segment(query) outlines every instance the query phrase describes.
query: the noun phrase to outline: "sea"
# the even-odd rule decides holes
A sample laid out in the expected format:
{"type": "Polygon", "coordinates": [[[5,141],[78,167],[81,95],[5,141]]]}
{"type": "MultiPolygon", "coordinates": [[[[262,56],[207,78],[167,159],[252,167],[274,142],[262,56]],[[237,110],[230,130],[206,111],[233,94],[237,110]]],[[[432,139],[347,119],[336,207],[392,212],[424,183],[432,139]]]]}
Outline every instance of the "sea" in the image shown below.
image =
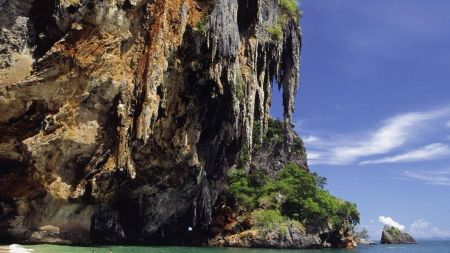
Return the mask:
{"type": "Polygon", "coordinates": [[[110,250],[114,253],[323,253],[377,253],[386,252],[391,253],[395,252],[410,253],[450,253],[450,241],[418,241],[418,244],[392,245],[381,244],[375,245],[361,245],[354,249],[320,249],[316,250],[312,249],[308,250],[278,249],[242,248],[210,247],[186,247],[164,246],[132,246],[102,245],[82,247],[71,246],[49,245],[44,244],[38,245],[19,245],[17,244],[0,246],[0,252],[13,252],[17,253],[22,252],[45,253],[91,253],[95,250],[95,253],[106,253],[110,250]]]}

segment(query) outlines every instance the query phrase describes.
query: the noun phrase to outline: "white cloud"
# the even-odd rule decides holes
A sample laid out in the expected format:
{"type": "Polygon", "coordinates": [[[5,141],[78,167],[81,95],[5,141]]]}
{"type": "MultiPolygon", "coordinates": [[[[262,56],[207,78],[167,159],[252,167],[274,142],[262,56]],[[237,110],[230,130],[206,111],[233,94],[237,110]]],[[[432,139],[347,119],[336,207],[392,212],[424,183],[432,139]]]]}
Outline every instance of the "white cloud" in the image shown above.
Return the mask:
{"type": "Polygon", "coordinates": [[[400,225],[399,223],[395,221],[390,217],[379,216],[379,220],[378,221],[386,225],[391,226],[392,226],[401,230],[402,230],[406,227],[404,225],[400,225]]]}
{"type": "Polygon", "coordinates": [[[414,223],[409,226],[409,230],[408,232],[411,236],[416,237],[428,237],[426,236],[430,233],[427,230],[427,228],[430,223],[425,221],[424,219],[418,219],[420,220],[415,220],[414,223]]]}
{"type": "Polygon", "coordinates": [[[440,143],[435,143],[426,146],[420,149],[411,151],[403,154],[376,160],[369,160],[361,162],[360,165],[367,164],[393,163],[405,162],[420,161],[432,160],[440,158],[447,156],[450,156],[450,146],[440,143]]]}
{"type": "Polygon", "coordinates": [[[312,160],[321,158],[323,156],[319,153],[311,152],[307,152],[307,158],[312,160]]]}
{"type": "Polygon", "coordinates": [[[448,170],[444,170],[442,171],[435,171],[425,172],[421,171],[417,172],[407,171],[404,172],[404,176],[410,178],[424,181],[429,184],[442,185],[450,185],[450,171],[448,170]]]}
{"type": "Polygon", "coordinates": [[[431,234],[429,234],[433,237],[450,237],[450,231],[442,230],[438,229],[440,228],[433,227],[431,230],[431,234]]]}
{"type": "MultiPolygon", "coordinates": [[[[314,135],[309,135],[304,141],[308,152],[314,152],[314,157],[309,157],[308,164],[318,164],[341,165],[350,164],[362,159],[377,155],[389,154],[395,149],[402,148],[420,139],[430,133],[436,131],[436,127],[441,126],[438,122],[448,121],[450,114],[450,107],[449,105],[432,110],[406,113],[395,116],[381,122],[379,127],[367,132],[348,135],[340,135],[334,134],[330,136],[325,136],[322,132],[321,137],[314,135]]],[[[407,161],[413,159],[434,159],[441,156],[450,154],[450,146],[440,143],[435,143],[417,150],[406,153],[402,155],[389,157],[378,160],[367,160],[361,164],[370,163],[393,162],[407,161]]]]}
{"type": "Polygon", "coordinates": [[[379,154],[384,154],[402,145],[416,134],[420,132],[420,129],[424,128],[428,120],[429,121],[441,117],[443,112],[439,111],[431,112],[426,113],[420,112],[408,113],[394,117],[385,121],[383,126],[370,135],[368,140],[358,144],[351,146],[336,148],[335,152],[348,161],[353,161],[361,157],[379,154]]]}
{"type": "Polygon", "coordinates": [[[423,219],[418,219],[420,220],[416,220],[409,226],[409,230],[408,232],[411,236],[419,238],[438,237],[450,237],[450,231],[442,230],[438,228],[433,226],[431,229],[429,228],[430,222],[428,222],[423,219]]]}
{"type": "Polygon", "coordinates": [[[309,135],[307,138],[303,139],[303,140],[305,144],[309,144],[313,145],[321,140],[319,137],[313,135],[309,135]]]}

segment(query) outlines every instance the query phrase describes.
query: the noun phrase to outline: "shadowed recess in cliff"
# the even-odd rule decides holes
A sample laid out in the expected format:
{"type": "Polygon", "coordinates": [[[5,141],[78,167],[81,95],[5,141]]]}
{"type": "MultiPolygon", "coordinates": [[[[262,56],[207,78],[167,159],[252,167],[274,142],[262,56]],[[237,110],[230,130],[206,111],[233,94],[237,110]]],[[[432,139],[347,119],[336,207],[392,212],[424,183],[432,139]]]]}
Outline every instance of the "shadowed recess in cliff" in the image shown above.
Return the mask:
{"type": "Polygon", "coordinates": [[[238,18],[238,22],[239,32],[243,32],[254,26],[257,20],[258,9],[258,5],[257,0],[238,0],[238,14],[237,12],[238,18]]]}
{"type": "Polygon", "coordinates": [[[212,214],[211,208],[212,204],[211,203],[211,198],[209,184],[206,177],[206,172],[202,170],[201,173],[200,171],[201,175],[200,189],[197,196],[196,200],[193,204],[195,208],[194,209],[193,226],[197,226],[198,221],[200,221],[204,222],[208,225],[210,224],[211,220],[211,212],[212,214]]]}
{"type": "Polygon", "coordinates": [[[43,0],[41,1],[34,1],[32,9],[30,11],[30,18],[28,26],[31,28],[29,33],[30,41],[31,46],[36,46],[35,53],[35,57],[38,58],[42,57],[53,45],[54,43],[62,37],[62,34],[52,28],[55,24],[53,18],[53,14],[55,10],[56,0],[43,0]]]}

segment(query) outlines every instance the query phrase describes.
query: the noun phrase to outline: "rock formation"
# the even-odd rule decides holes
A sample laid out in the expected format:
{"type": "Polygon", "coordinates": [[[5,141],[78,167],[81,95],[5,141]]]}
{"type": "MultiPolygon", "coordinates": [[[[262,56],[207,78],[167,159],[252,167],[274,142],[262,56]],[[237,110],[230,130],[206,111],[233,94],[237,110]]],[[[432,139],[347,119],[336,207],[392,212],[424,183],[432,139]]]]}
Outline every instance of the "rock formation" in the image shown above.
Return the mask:
{"type": "Polygon", "coordinates": [[[382,232],[380,244],[417,244],[417,242],[408,234],[403,232],[397,228],[391,226],[385,225],[382,232]]]}
{"type": "MultiPolygon", "coordinates": [[[[230,184],[228,180],[230,191],[220,197],[221,201],[213,207],[212,221],[209,228],[209,233],[204,235],[209,246],[243,247],[308,249],[317,248],[353,248],[357,246],[351,234],[351,226],[347,220],[340,228],[334,229],[330,221],[325,224],[317,222],[312,225],[305,222],[301,223],[296,219],[292,219],[288,216],[278,219],[276,215],[261,217],[262,213],[276,213],[279,208],[286,200],[282,192],[278,192],[275,198],[270,194],[260,198],[256,197],[257,200],[255,206],[247,203],[256,200],[251,197],[246,198],[246,202],[239,202],[243,195],[237,195],[232,192],[236,190],[236,185],[230,184]]],[[[239,177],[246,177],[248,185],[243,181],[239,181],[239,185],[245,185],[241,188],[248,192],[255,188],[265,188],[268,180],[278,181],[277,174],[290,163],[294,162],[303,170],[309,171],[306,159],[306,152],[301,139],[292,131],[293,143],[290,149],[284,149],[282,143],[282,121],[269,119],[268,131],[261,143],[255,145],[252,151],[252,162],[247,161],[244,153],[237,165],[231,172],[238,173],[239,177]]],[[[229,174],[230,181],[235,183],[233,174],[229,174]]],[[[250,193],[246,196],[256,196],[250,193]]],[[[253,132],[259,132],[256,128],[253,132]]]]}
{"type": "Polygon", "coordinates": [[[327,232],[325,232],[320,234],[321,242],[322,240],[322,245],[324,245],[324,247],[339,248],[356,248],[357,244],[354,239],[350,230],[349,225],[346,225],[342,227],[337,229],[330,228],[327,232]]]}
{"type": "Polygon", "coordinates": [[[191,238],[189,227],[197,228],[211,222],[211,207],[223,190],[226,171],[234,164],[242,147],[252,147],[254,122],[260,123],[261,134],[266,132],[274,78],[283,92],[285,131],[284,142],[287,149],[293,141],[290,133],[295,96],[299,80],[301,34],[296,17],[286,16],[276,0],[109,0],[0,0],[0,242],[81,244],[98,243],[146,243],[183,244],[185,238],[191,238]],[[280,41],[270,34],[273,27],[280,27],[283,33],[280,41]]]}
{"type": "Polygon", "coordinates": [[[377,244],[373,241],[366,238],[364,238],[356,237],[354,240],[357,245],[375,245],[377,244]]]}
{"type": "MultiPolygon", "coordinates": [[[[247,215],[244,220],[239,221],[236,214],[237,210],[233,210],[225,199],[213,208],[212,222],[210,225],[210,233],[206,235],[208,246],[243,247],[274,248],[310,249],[313,248],[323,248],[322,242],[317,231],[307,231],[297,223],[291,223],[288,227],[283,224],[278,224],[272,229],[260,229],[256,226],[254,213],[247,215]]],[[[291,134],[294,144],[288,148],[284,148],[282,138],[279,134],[282,122],[278,120],[269,119],[268,130],[276,128],[278,132],[271,136],[265,135],[261,144],[255,137],[255,141],[259,146],[251,150],[252,156],[252,161],[241,160],[237,165],[246,167],[250,175],[261,173],[266,174],[274,180],[277,172],[281,171],[287,163],[294,162],[299,165],[302,169],[309,171],[306,159],[306,153],[301,140],[293,130],[291,134]],[[294,145],[299,142],[299,145],[294,145]]],[[[258,134],[259,130],[254,130],[253,132],[258,134]]]]}

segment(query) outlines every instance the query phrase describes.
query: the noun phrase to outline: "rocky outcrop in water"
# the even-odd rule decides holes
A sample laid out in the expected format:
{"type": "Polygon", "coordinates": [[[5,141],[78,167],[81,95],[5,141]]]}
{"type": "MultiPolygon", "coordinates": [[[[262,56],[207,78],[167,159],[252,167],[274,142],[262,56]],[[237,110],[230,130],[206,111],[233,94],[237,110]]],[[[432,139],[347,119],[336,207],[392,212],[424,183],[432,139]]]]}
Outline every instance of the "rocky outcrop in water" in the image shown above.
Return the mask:
{"type": "Polygon", "coordinates": [[[357,245],[375,245],[378,244],[373,241],[366,238],[362,238],[356,237],[354,240],[357,245]]]}
{"type": "MultiPolygon", "coordinates": [[[[304,249],[320,248],[324,247],[317,231],[307,231],[299,222],[293,222],[289,225],[283,224],[277,224],[272,228],[259,228],[256,224],[255,212],[244,215],[244,220],[239,220],[238,215],[239,210],[231,208],[232,204],[224,198],[221,203],[215,206],[213,210],[212,221],[210,225],[209,232],[206,236],[208,246],[234,247],[279,248],[304,249]]],[[[294,162],[299,165],[302,169],[309,171],[306,159],[306,153],[301,140],[294,131],[290,132],[294,143],[288,147],[283,143],[283,122],[269,118],[268,131],[258,143],[258,138],[254,138],[255,145],[252,151],[241,152],[241,157],[238,166],[246,167],[250,175],[260,174],[264,174],[273,179],[275,179],[277,172],[281,171],[287,163],[294,162]],[[245,152],[251,153],[251,161],[247,160],[245,152]]],[[[255,129],[254,133],[260,132],[255,129]]],[[[258,180],[256,176],[253,180],[258,180]]]]}
{"type": "Polygon", "coordinates": [[[320,238],[324,247],[339,248],[355,248],[357,247],[357,243],[356,243],[352,234],[350,231],[349,225],[345,225],[340,228],[335,229],[331,228],[325,230],[328,230],[320,234],[320,238]]]}
{"type": "Polygon", "coordinates": [[[408,234],[403,232],[397,228],[393,227],[389,227],[388,225],[385,225],[382,232],[380,244],[417,244],[417,242],[408,234]]]}
{"type": "MultiPolygon", "coordinates": [[[[284,148],[282,139],[283,129],[283,121],[269,119],[268,130],[259,144],[256,139],[252,152],[252,161],[248,161],[246,154],[250,152],[243,152],[238,165],[228,175],[228,181],[229,191],[220,197],[221,202],[213,208],[212,221],[209,228],[209,233],[204,235],[209,246],[277,248],[307,249],[328,248],[356,248],[351,231],[352,227],[346,219],[340,228],[334,229],[330,221],[325,224],[319,222],[313,223],[301,222],[286,215],[281,217],[280,207],[286,200],[280,188],[272,193],[255,192],[251,189],[277,188],[276,184],[267,187],[269,181],[273,182],[280,180],[278,173],[295,163],[298,168],[308,174],[309,169],[306,160],[306,152],[301,139],[292,131],[293,143],[288,149],[284,148]],[[235,181],[244,176],[245,180],[235,181]],[[236,189],[242,189],[242,192],[236,189]]],[[[257,128],[254,132],[258,132],[257,128]]]]}
{"type": "Polygon", "coordinates": [[[274,76],[283,92],[285,131],[283,139],[286,144],[292,144],[291,120],[299,78],[301,35],[297,21],[291,17],[281,23],[283,35],[279,41],[270,34],[271,28],[280,26],[281,11],[277,0],[175,0],[171,1],[153,0],[42,0],[0,0],[0,241],[11,242],[78,244],[101,243],[146,243],[183,244],[195,237],[188,228],[196,229],[211,222],[211,208],[224,187],[225,172],[234,164],[243,146],[252,147],[254,122],[260,123],[261,135],[266,131],[270,104],[282,101],[271,101],[272,81],[274,76]]]}
{"type": "Polygon", "coordinates": [[[308,234],[301,230],[295,227],[291,227],[286,230],[275,229],[271,231],[250,230],[237,234],[215,239],[208,242],[210,246],[242,247],[269,248],[278,248],[285,249],[289,248],[294,249],[304,249],[321,248],[323,247],[318,236],[313,234],[308,234]]]}

